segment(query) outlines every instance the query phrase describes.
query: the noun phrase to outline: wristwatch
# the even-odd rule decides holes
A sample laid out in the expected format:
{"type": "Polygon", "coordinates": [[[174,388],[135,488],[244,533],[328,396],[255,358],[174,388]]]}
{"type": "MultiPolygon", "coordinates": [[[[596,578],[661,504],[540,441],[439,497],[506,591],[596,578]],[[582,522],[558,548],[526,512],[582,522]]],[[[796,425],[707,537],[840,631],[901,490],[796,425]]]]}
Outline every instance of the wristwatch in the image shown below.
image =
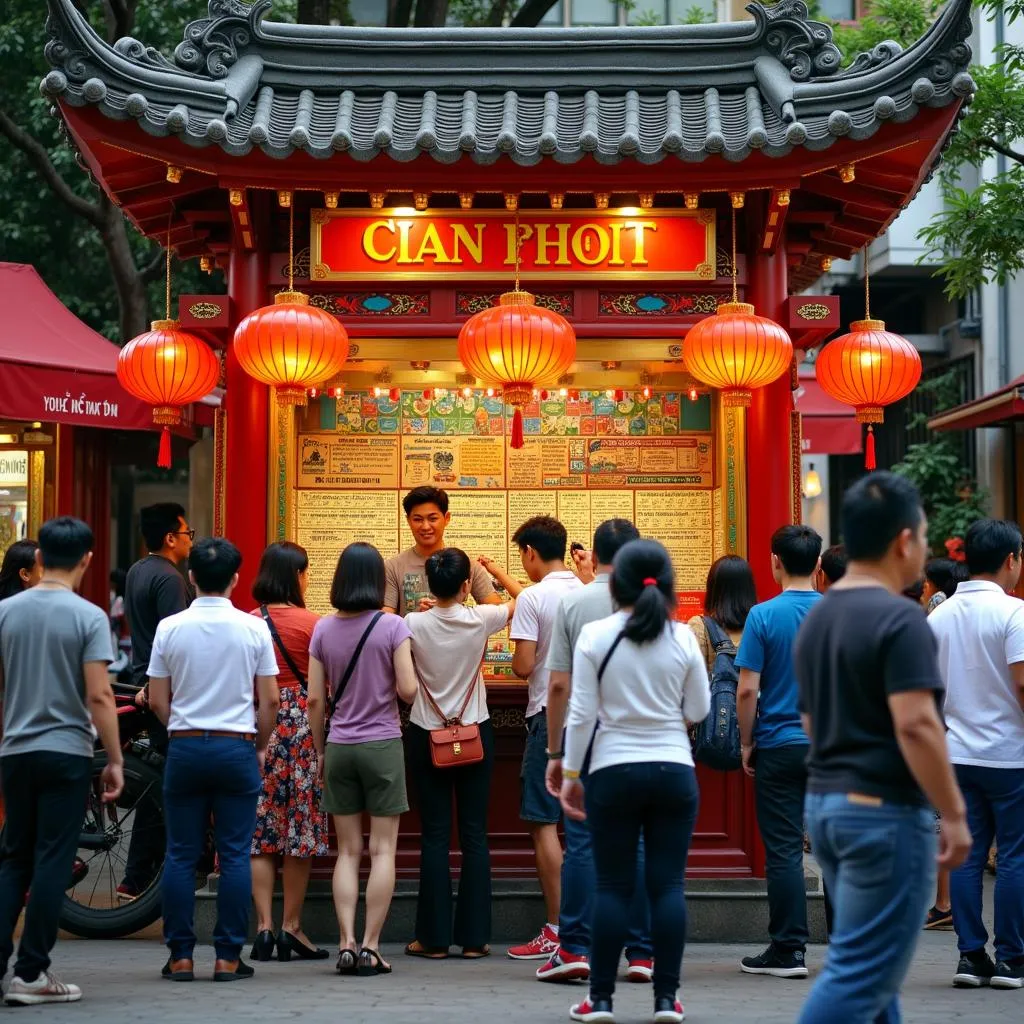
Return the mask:
{"type": "Polygon", "coordinates": [[[551,751],[546,751],[546,756],[549,761],[560,760],[564,758],[564,750],[551,751]]]}

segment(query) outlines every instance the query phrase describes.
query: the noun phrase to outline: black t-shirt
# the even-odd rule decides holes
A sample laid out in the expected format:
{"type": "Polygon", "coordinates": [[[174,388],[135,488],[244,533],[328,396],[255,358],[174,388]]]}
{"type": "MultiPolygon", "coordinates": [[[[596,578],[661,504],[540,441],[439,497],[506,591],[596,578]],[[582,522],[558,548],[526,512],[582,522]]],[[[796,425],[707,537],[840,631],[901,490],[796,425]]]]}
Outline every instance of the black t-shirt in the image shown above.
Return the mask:
{"type": "Polygon", "coordinates": [[[794,653],[801,713],[810,714],[812,727],[808,789],[816,793],[859,792],[904,805],[928,803],[904,760],[896,739],[888,702],[890,694],[918,690],[935,691],[937,705],[941,703],[943,687],[936,657],[936,644],[922,610],[904,597],[893,595],[879,587],[831,589],[805,619],[797,638],[794,653]]]}
{"type": "Polygon", "coordinates": [[[193,594],[182,573],[172,562],[162,556],[151,554],[134,564],[127,573],[124,602],[132,643],[132,683],[141,687],[147,683],[147,671],[157,626],[161,620],[185,610],[191,602],[193,594]]]}

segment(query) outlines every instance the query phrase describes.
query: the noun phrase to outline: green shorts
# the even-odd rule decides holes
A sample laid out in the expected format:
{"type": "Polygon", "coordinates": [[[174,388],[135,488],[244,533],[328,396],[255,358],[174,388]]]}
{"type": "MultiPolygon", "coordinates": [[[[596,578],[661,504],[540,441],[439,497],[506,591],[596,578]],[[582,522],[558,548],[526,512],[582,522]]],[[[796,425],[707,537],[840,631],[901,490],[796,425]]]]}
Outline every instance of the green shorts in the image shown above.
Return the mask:
{"type": "Polygon", "coordinates": [[[400,738],[351,744],[327,743],[324,770],[323,811],[333,815],[351,815],[366,812],[375,817],[387,817],[399,815],[409,810],[407,795],[403,744],[400,738]]]}

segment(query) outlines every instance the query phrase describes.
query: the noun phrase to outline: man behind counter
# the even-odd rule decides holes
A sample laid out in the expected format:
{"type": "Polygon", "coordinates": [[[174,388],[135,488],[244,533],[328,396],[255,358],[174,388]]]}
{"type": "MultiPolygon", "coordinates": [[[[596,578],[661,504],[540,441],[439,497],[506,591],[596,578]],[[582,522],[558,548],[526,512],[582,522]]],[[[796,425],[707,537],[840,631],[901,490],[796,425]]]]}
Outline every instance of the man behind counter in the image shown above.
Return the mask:
{"type": "MultiPolygon", "coordinates": [[[[451,519],[448,495],[444,490],[423,485],[410,491],[403,500],[407,521],[414,538],[414,546],[386,561],[384,610],[404,616],[410,612],[429,610],[434,604],[425,576],[425,564],[430,555],[444,548],[444,533],[451,519]]],[[[471,593],[477,604],[500,604],[501,600],[495,591],[488,573],[480,563],[473,562],[471,577],[471,593]]]]}

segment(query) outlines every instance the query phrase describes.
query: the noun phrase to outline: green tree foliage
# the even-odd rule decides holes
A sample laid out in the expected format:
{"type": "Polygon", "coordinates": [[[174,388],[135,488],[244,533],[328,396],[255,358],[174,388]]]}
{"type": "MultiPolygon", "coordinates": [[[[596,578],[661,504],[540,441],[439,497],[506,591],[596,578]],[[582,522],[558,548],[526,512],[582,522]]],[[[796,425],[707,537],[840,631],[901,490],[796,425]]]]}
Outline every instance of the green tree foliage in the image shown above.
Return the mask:
{"type": "MultiPolygon", "coordinates": [[[[944,540],[954,537],[962,537],[970,523],[986,515],[989,495],[977,487],[962,459],[962,435],[955,432],[930,432],[927,441],[909,445],[903,461],[894,466],[892,470],[913,481],[920,491],[929,521],[929,534],[933,549],[940,554],[944,554],[944,540]]],[[[960,401],[959,382],[955,369],[920,385],[918,391],[931,399],[929,411],[910,416],[907,426],[908,431],[916,431],[925,426],[929,418],[956,405],[960,401]]]]}

